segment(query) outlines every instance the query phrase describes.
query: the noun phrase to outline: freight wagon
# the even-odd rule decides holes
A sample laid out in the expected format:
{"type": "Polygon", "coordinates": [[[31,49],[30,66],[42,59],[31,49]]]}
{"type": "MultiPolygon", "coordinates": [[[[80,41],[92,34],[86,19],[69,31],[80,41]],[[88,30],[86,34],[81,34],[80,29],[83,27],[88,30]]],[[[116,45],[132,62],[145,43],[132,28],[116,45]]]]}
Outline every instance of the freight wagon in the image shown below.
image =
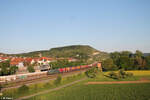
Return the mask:
{"type": "Polygon", "coordinates": [[[14,81],[28,80],[30,80],[43,77],[46,76],[47,76],[47,71],[43,72],[38,72],[32,73],[22,74],[14,75],[4,76],[0,76],[0,83],[2,83],[14,81]]]}
{"type": "MultiPolygon", "coordinates": [[[[70,67],[55,69],[42,72],[38,72],[23,74],[14,75],[4,76],[0,76],[0,83],[3,83],[15,81],[18,82],[16,81],[29,80],[40,78],[45,77],[48,75],[56,74],[60,73],[64,73],[78,70],[85,69],[95,66],[97,66],[98,63],[94,63],[94,64],[87,65],[83,65],[74,67],[70,67]]],[[[100,65],[101,67],[101,64],[100,65]]]]}
{"type": "Polygon", "coordinates": [[[86,69],[97,65],[97,63],[95,63],[93,64],[88,65],[84,65],[73,67],[68,67],[64,68],[54,69],[48,70],[47,74],[50,75],[55,74],[68,72],[75,71],[83,69],[86,69]]]}

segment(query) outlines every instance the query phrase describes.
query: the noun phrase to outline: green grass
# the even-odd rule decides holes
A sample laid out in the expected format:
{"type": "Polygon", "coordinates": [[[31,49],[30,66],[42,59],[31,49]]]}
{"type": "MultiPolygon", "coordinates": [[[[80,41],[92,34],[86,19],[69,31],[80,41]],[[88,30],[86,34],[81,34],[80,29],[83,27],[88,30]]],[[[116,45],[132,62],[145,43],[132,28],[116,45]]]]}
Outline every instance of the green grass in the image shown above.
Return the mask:
{"type": "Polygon", "coordinates": [[[84,83],[91,81],[133,81],[138,80],[142,78],[146,78],[149,79],[150,77],[150,71],[129,71],[132,72],[134,75],[134,77],[130,77],[125,79],[117,80],[113,79],[103,76],[108,74],[108,72],[106,72],[98,74],[96,78],[92,79],[88,79],[83,82],[81,82],[72,86],[58,90],[58,91],[48,93],[30,98],[26,100],[150,100],[150,84],[122,84],[96,85],[85,85],[84,83]]]}
{"type": "MultiPolygon", "coordinates": [[[[136,76],[150,76],[150,70],[136,70],[132,71],[127,71],[125,72],[130,72],[134,74],[136,76]]],[[[104,74],[108,74],[110,72],[104,72],[104,74]]],[[[119,71],[115,71],[113,72],[117,72],[119,71]]]]}
{"type": "Polygon", "coordinates": [[[77,84],[70,87],[62,89],[61,90],[49,93],[27,99],[28,100],[150,100],[150,84],[124,84],[114,85],[116,84],[108,85],[91,85],[77,84]]]}
{"type": "Polygon", "coordinates": [[[104,73],[106,72],[103,73],[99,73],[96,77],[97,78],[89,79],[87,80],[90,81],[96,81],[94,82],[103,81],[133,81],[140,80],[142,78],[148,78],[146,79],[150,78],[150,74],[149,76],[139,76],[135,75],[132,77],[128,77],[124,79],[117,79],[119,80],[115,79],[113,79],[105,76],[108,76],[108,72],[104,73]]]}
{"type": "MultiPolygon", "coordinates": [[[[88,79],[83,82],[81,82],[70,87],[65,88],[54,92],[52,92],[38,96],[28,99],[29,100],[150,100],[150,84],[124,84],[114,85],[116,84],[108,85],[84,85],[84,83],[91,81],[133,81],[138,80],[142,78],[150,79],[150,71],[129,71],[132,72],[134,75],[135,76],[124,79],[116,80],[103,76],[108,74],[108,72],[100,73],[98,74],[96,78],[90,79],[88,79]]],[[[54,82],[52,81],[51,81],[47,83],[40,83],[32,85],[29,86],[29,92],[27,93],[21,94],[17,92],[17,89],[12,89],[5,91],[4,95],[5,94],[7,96],[16,98],[33,94],[39,92],[51,89],[58,87],[52,83],[54,82]]],[[[84,78],[86,76],[83,74],[81,75],[75,75],[70,77],[64,78],[63,79],[62,83],[59,85],[58,86],[64,85],[71,82],[84,78]]]]}
{"type": "Polygon", "coordinates": [[[82,73],[83,74],[79,74],[70,76],[63,78],[62,77],[62,81],[61,84],[60,84],[56,86],[54,83],[54,81],[50,81],[45,83],[39,83],[33,84],[29,86],[27,87],[29,87],[29,91],[25,93],[21,93],[17,91],[19,90],[17,88],[11,89],[9,89],[3,92],[3,96],[8,97],[13,97],[14,99],[17,98],[33,94],[33,93],[37,93],[43,91],[55,88],[59,86],[64,85],[77,80],[81,79],[85,77],[86,76],[82,73]]]}

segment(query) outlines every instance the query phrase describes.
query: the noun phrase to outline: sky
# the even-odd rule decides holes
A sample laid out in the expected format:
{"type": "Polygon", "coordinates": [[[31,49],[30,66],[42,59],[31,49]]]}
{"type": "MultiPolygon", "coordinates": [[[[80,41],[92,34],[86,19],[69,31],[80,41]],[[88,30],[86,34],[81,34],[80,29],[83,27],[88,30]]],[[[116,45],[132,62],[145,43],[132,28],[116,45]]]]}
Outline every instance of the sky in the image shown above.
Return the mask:
{"type": "Polygon", "coordinates": [[[0,0],[0,52],[7,53],[20,53],[33,51],[38,50],[47,50],[54,47],[64,46],[71,45],[89,45],[101,51],[109,52],[118,51],[128,50],[134,52],[138,49],[146,53],[150,52],[150,0],[0,0]]]}

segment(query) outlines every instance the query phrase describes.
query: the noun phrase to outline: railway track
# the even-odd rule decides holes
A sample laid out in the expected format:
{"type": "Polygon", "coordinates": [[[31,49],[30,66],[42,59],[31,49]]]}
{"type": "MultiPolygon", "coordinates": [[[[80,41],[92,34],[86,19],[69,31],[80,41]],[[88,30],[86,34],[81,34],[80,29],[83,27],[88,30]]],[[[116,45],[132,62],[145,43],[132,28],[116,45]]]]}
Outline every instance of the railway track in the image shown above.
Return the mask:
{"type": "MultiPolygon", "coordinates": [[[[1,92],[2,91],[12,88],[17,88],[24,84],[28,85],[38,83],[48,82],[48,81],[56,79],[56,78],[58,75],[59,74],[56,74],[52,75],[47,75],[47,76],[35,79],[26,80],[18,81],[10,83],[7,83],[11,85],[6,85],[2,88],[1,92]]],[[[71,72],[61,73],[62,77],[65,77],[70,76],[76,74],[78,74],[87,70],[88,69],[82,69],[84,70],[73,71],[71,72]]]]}
{"type": "Polygon", "coordinates": [[[57,75],[47,75],[47,76],[39,78],[33,79],[24,80],[20,81],[10,82],[12,83],[6,83],[5,86],[6,84],[5,88],[7,88],[20,85],[24,84],[35,83],[33,82],[44,80],[50,78],[52,78],[57,75]],[[7,85],[8,84],[10,85],[7,85]]]}

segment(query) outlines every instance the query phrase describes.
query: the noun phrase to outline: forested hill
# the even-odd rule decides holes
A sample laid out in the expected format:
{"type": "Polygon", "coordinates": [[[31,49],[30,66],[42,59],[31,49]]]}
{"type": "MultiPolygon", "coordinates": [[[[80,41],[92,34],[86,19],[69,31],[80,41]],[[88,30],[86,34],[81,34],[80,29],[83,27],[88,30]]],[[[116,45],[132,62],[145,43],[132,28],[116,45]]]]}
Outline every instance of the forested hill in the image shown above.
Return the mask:
{"type": "Polygon", "coordinates": [[[107,53],[103,52],[101,52],[95,49],[90,46],[86,45],[73,45],[71,46],[67,46],[63,47],[53,48],[49,50],[38,51],[26,53],[12,55],[15,56],[30,57],[39,57],[37,56],[41,55],[45,57],[62,57],[66,58],[69,57],[81,59],[94,59],[92,60],[101,59],[105,59],[109,57],[109,55],[107,53]]]}

